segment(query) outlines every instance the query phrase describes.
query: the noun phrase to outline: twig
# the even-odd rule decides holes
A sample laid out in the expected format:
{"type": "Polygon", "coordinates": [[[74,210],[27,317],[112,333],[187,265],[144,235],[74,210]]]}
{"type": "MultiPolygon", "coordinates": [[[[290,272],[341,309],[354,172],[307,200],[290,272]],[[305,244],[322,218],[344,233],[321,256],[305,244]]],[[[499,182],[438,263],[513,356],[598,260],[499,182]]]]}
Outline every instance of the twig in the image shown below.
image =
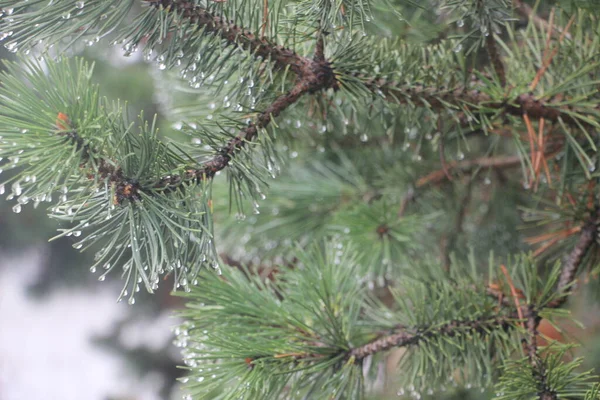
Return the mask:
{"type": "Polygon", "coordinates": [[[264,38],[258,38],[251,32],[221,17],[212,14],[192,1],[154,0],[146,0],[150,5],[174,12],[209,32],[219,36],[230,44],[239,46],[257,57],[273,60],[279,68],[288,68],[297,75],[297,82],[290,91],[278,97],[257,116],[255,120],[222,147],[213,158],[199,166],[189,169],[182,175],[171,175],[163,177],[150,187],[142,187],[138,185],[127,186],[127,190],[118,190],[116,195],[120,203],[126,200],[135,201],[140,198],[139,192],[157,190],[173,190],[186,181],[205,180],[213,178],[217,172],[227,167],[234,156],[246,143],[254,139],[260,130],[268,126],[274,117],[295,103],[305,94],[310,94],[329,88],[338,89],[338,83],[330,64],[323,56],[323,40],[321,35],[317,43],[317,50],[315,59],[300,56],[291,50],[275,44],[264,38]]]}
{"type": "Polygon", "coordinates": [[[268,0],[264,0],[263,3],[263,20],[261,28],[261,38],[265,38],[265,34],[269,21],[269,20],[268,0]]]}
{"type": "Polygon", "coordinates": [[[299,73],[302,66],[306,64],[307,59],[298,55],[292,50],[276,44],[263,37],[259,37],[250,31],[239,26],[218,15],[214,15],[207,10],[197,5],[195,1],[187,0],[176,1],[174,0],[146,0],[146,3],[157,8],[161,7],[170,12],[179,14],[181,18],[185,19],[196,25],[205,29],[205,32],[212,33],[220,37],[230,44],[239,46],[256,57],[261,57],[266,60],[271,59],[278,67],[283,68],[289,66],[292,71],[299,73]]]}
{"type": "Polygon", "coordinates": [[[526,324],[526,329],[528,333],[528,339],[523,342],[532,368],[533,375],[537,382],[538,386],[538,391],[537,393],[539,400],[557,400],[558,398],[556,393],[548,384],[546,367],[543,362],[538,353],[538,347],[537,338],[539,333],[537,329],[541,321],[541,317],[538,314],[533,305],[529,305],[528,308],[526,324]]]}
{"type": "MultiPolygon", "coordinates": [[[[545,59],[542,65],[536,74],[535,78],[530,85],[530,90],[533,91],[537,86],[537,85],[554,58],[558,52],[558,45],[552,51],[545,59]]],[[[561,34],[559,38],[559,45],[561,44],[566,34],[570,28],[575,19],[574,15],[568,22],[564,30],[561,34]]]]}
{"type": "MultiPolygon", "coordinates": [[[[537,98],[533,93],[523,93],[514,98],[503,101],[493,101],[489,95],[473,88],[459,87],[452,89],[441,89],[437,87],[427,87],[419,85],[403,85],[392,81],[388,81],[384,78],[369,78],[359,74],[353,74],[361,80],[371,92],[382,94],[387,101],[403,104],[409,103],[416,106],[431,108],[435,110],[442,110],[447,109],[449,105],[459,106],[467,110],[474,111],[484,107],[489,114],[496,114],[500,112],[519,117],[525,114],[534,119],[539,119],[543,118],[551,122],[558,122],[560,118],[566,124],[576,126],[590,126],[586,122],[573,116],[574,110],[562,105],[553,105],[552,101],[537,98]]],[[[599,104],[590,115],[590,117],[600,110],[599,104]]]]}
{"type": "Polygon", "coordinates": [[[507,269],[504,265],[500,265],[500,268],[503,274],[504,274],[510,289],[516,308],[519,319],[522,320],[524,319],[519,299],[519,294],[516,289],[510,276],[507,269]]]}
{"type": "Polygon", "coordinates": [[[557,308],[563,305],[567,300],[569,293],[568,291],[574,282],[577,272],[582,261],[585,256],[592,247],[595,242],[598,235],[598,226],[600,215],[600,208],[596,207],[589,219],[582,229],[578,240],[574,248],[564,260],[560,276],[558,281],[556,291],[562,296],[547,305],[546,307],[557,308]]]}
{"type": "Polygon", "coordinates": [[[419,344],[419,343],[437,335],[451,337],[468,333],[477,333],[481,335],[488,335],[492,329],[508,329],[510,325],[509,318],[502,316],[497,316],[482,320],[477,319],[460,321],[454,321],[443,325],[438,328],[426,330],[419,329],[413,330],[404,329],[400,332],[387,335],[381,336],[374,340],[361,346],[350,349],[347,354],[348,358],[353,357],[359,361],[370,355],[391,349],[397,347],[406,347],[419,344]]]}
{"type": "MultiPolygon", "coordinates": [[[[540,30],[544,30],[548,32],[552,32],[558,34],[562,33],[562,30],[558,27],[550,25],[547,21],[536,14],[532,8],[521,0],[514,0],[514,7],[518,14],[525,18],[530,19],[540,30]]],[[[566,38],[571,39],[571,35],[567,34],[566,38]]]]}
{"type": "Polygon", "coordinates": [[[470,160],[456,161],[447,164],[445,172],[443,169],[435,171],[419,179],[416,183],[416,187],[419,188],[428,185],[439,183],[447,179],[447,171],[456,170],[466,172],[476,168],[508,168],[517,166],[521,164],[521,158],[518,156],[509,156],[505,157],[483,157],[470,160]]]}

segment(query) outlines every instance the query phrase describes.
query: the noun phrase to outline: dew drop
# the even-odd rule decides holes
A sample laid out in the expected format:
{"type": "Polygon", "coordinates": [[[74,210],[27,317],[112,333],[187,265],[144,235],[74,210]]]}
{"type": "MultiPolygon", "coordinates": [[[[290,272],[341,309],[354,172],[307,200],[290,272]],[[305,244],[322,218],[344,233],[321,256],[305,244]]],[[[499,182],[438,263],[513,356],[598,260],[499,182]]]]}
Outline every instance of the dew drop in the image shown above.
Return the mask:
{"type": "Polygon", "coordinates": [[[18,213],[20,213],[22,209],[22,208],[21,204],[17,204],[12,207],[13,212],[18,213]]]}

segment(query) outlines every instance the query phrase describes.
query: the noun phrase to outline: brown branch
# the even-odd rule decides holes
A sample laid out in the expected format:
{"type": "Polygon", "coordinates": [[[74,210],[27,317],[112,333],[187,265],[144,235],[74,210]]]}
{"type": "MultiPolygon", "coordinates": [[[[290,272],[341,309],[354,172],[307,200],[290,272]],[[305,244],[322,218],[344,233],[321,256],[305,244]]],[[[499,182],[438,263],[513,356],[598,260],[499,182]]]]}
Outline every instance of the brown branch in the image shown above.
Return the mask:
{"type": "Polygon", "coordinates": [[[557,285],[557,291],[563,295],[546,306],[548,307],[557,308],[563,305],[566,301],[570,293],[568,292],[574,282],[579,267],[585,256],[595,243],[598,235],[598,227],[600,216],[600,208],[597,207],[593,212],[590,218],[581,230],[578,241],[573,249],[569,254],[564,261],[559,279],[557,285]]]}
{"type": "MultiPolygon", "coordinates": [[[[561,34],[563,31],[558,27],[552,25],[547,21],[543,18],[537,15],[534,11],[532,7],[525,3],[521,0],[513,0],[514,9],[516,10],[518,14],[525,18],[529,19],[539,28],[537,29],[543,30],[557,34],[561,34]]],[[[571,40],[571,35],[567,33],[566,37],[571,40]]]]}
{"type": "MultiPolygon", "coordinates": [[[[573,116],[573,107],[555,104],[552,100],[537,99],[533,93],[524,93],[512,98],[508,98],[501,102],[492,100],[490,96],[474,88],[459,87],[452,89],[433,87],[427,87],[420,85],[401,85],[394,82],[390,82],[383,78],[367,78],[359,74],[355,74],[365,85],[372,92],[382,94],[387,101],[403,104],[411,104],[421,107],[430,107],[437,110],[447,109],[448,105],[461,107],[469,111],[496,114],[500,112],[510,115],[520,117],[525,114],[534,119],[539,119],[543,118],[551,122],[558,122],[560,118],[566,124],[577,126],[589,126],[589,124],[573,116]]],[[[592,112],[586,113],[590,118],[600,114],[600,104],[592,112]]]]}
{"type": "Polygon", "coordinates": [[[533,305],[529,305],[527,308],[526,323],[526,329],[528,333],[528,339],[524,343],[525,349],[531,365],[533,377],[537,381],[538,389],[537,395],[540,400],[557,400],[558,397],[555,391],[548,385],[547,378],[547,369],[538,353],[538,347],[537,338],[539,333],[537,329],[541,321],[541,317],[538,314],[533,305]]]}
{"type": "MultiPolygon", "coordinates": [[[[158,189],[167,191],[172,190],[187,181],[207,180],[213,178],[217,172],[227,167],[234,156],[246,143],[254,139],[260,130],[267,127],[273,119],[307,93],[312,93],[329,88],[338,89],[338,83],[330,64],[323,56],[323,40],[321,36],[317,42],[317,51],[314,59],[298,55],[294,51],[275,44],[264,38],[259,38],[251,32],[221,17],[212,14],[192,1],[154,0],[145,0],[148,5],[175,13],[208,32],[219,36],[229,44],[239,46],[257,57],[274,60],[276,67],[288,68],[297,75],[296,83],[290,91],[276,98],[265,110],[258,114],[255,120],[224,145],[212,159],[196,167],[190,168],[182,175],[169,175],[161,178],[151,187],[142,187],[136,182],[129,182],[126,178],[120,179],[126,183],[117,185],[115,199],[120,205],[124,200],[135,201],[140,200],[140,192],[151,192],[158,189]]],[[[108,164],[106,173],[114,173],[118,168],[108,164]]]]}
{"type": "Polygon", "coordinates": [[[222,38],[230,44],[239,46],[250,53],[257,57],[261,57],[266,60],[271,59],[279,67],[284,68],[289,66],[292,71],[299,73],[301,68],[307,61],[307,59],[298,55],[292,50],[276,44],[265,38],[259,37],[250,31],[233,23],[218,15],[214,15],[205,9],[195,4],[195,2],[190,0],[145,0],[145,2],[154,7],[163,9],[176,14],[205,30],[205,32],[212,33],[222,38]]]}
{"type": "MultiPolygon", "coordinates": [[[[508,329],[515,325],[511,322],[514,317],[508,317],[501,315],[483,320],[454,321],[435,329],[408,329],[404,328],[399,332],[380,336],[372,341],[361,346],[353,348],[348,351],[347,356],[360,360],[370,355],[389,350],[396,347],[406,347],[418,344],[437,335],[444,335],[448,337],[453,337],[459,334],[474,333],[485,335],[492,329],[508,329]]],[[[533,305],[519,306],[521,311],[525,311],[525,325],[530,337],[525,343],[525,348],[533,368],[534,373],[540,384],[539,400],[557,400],[556,395],[547,384],[546,380],[545,367],[538,354],[537,331],[541,318],[533,305]]],[[[594,212],[587,224],[583,229],[578,242],[567,258],[557,285],[557,291],[562,292],[569,288],[574,280],[578,268],[582,260],[595,241],[597,234],[597,228],[600,217],[600,206],[594,212]]],[[[516,307],[509,299],[505,298],[502,290],[496,287],[488,286],[485,291],[490,295],[500,299],[499,305],[509,307],[516,307]]],[[[566,301],[567,294],[559,299],[545,306],[557,308],[566,301]]],[[[513,291],[514,300],[519,296],[517,292],[513,291]]]]}
{"type": "Polygon", "coordinates": [[[427,185],[439,183],[447,179],[447,172],[453,170],[467,172],[476,168],[509,168],[519,166],[521,163],[521,158],[518,156],[509,156],[505,157],[482,157],[470,160],[456,161],[446,164],[446,169],[438,170],[431,173],[419,179],[416,183],[416,187],[419,188],[427,185]]]}
{"type": "Polygon", "coordinates": [[[408,330],[404,329],[400,332],[378,337],[374,340],[361,346],[350,349],[347,354],[348,358],[353,357],[359,361],[370,355],[398,347],[406,347],[419,344],[421,342],[438,335],[449,337],[454,337],[458,335],[470,334],[474,333],[482,335],[488,335],[490,329],[508,329],[510,325],[510,319],[503,316],[497,316],[482,320],[478,319],[459,321],[454,321],[434,329],[415,329],[413,333],[408,330]]]}

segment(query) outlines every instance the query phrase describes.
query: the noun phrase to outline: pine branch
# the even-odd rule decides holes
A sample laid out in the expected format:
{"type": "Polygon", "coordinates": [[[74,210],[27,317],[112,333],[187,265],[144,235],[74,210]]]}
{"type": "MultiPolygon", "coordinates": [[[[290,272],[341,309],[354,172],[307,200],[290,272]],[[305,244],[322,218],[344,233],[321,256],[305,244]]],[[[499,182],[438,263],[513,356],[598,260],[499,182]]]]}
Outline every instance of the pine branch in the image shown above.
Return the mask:
{"type": "Polygon", "coordinates": [[[143,0],[147,3],[154,7],[161,8],[170,12],[180,14],[182,18],[189,20],[192,24],[196,24],[199,29],[205,29],[206,32],[213,33],[233,45],[237,45],[257,57],[261,57],[265,60],[273,60],[277,66],[283,69],[288,67],[298,75],[302,74],[304,68],[311,64],[310,60],[297,54],[293,51],[282,46],[278,45],[263,37],[259,37],[250,31],[233,23],[233,21],[227,21],[224,17],[213,14],[206,9],[197,5],[195,1],[155,0],[143,0]]]}
{"type": "MultiPolygon", "coordinates": [[[[539,29],[547,32],[550,31],[555,34],[562,35],[562,29],[549,23],[548,21],[536,14],[533,8],[521,0],[514,0],[514,8],[518,14],[525,18],[530,19],[539,29]]],[[[571,40],[571,36],[568,32],[565,36],[571,40]]]]}
{"type": "MultiPolygon", "coordinates": [[[[512,116],[521,117],[526,114],[533,119],[545,119],[551,122],[557,122],[561,120],[566,124],[575,126],[590,125],[573,115],[575,111],[569,106],[553,105],[552,101],[536,98],[533,93],[524,93],[512,99],[508,98],[500,102],[491,98],[488,94],[484,93],[477,89],[470,89],[463,87],[458,87],[454,89],[408,85],[401,85],[396,82],[389,82],[383,78],[362,78],[366,87],[375,93],[380,93],[388,101],[403,104],[411,104],[421,107],[430,107],[435,110],[442,110],[447,109],[449,105],[460,107],[472,112],[479,112],[489,114],[495,114],[502,112],[512,116]]],[[[600,113],[600,105],[596,105],[595,110],[600,113]]]]}
{"type": "Polygon", "coordinates": [[[537,383],[538,389],[538,393],[537,393],[539,400],[557,400],[557,395],[550,387],[547,380],[547,369],[538,353],[538,347],[537,338],[539,333],[537,329],[541,320],[541,318],[532,304],[527,307],[526,322],[526,327],[528,334],[528,339],[525,343],[525,348],[532,368],[533,376],[537,383]]]}
{"type": "MultiPolygon", "coordinates": [[[[185,18],[207,31],[218,35],[229,43],[238,45],[255,56],[274,60],[277,66],[281,68],[289,67],[297,76],[297,81],[293,88],[285,94],[280,96],[258,115],[255,122],[250,124],[222,147],[212,159],[197,167],[187,169],[185,176],[171,175],[160,178],[152,189],[173,190],[183,182],[204,180],[213,178],[217,172],[227,167],[234,156],[246,143],[252,141],[257,135],[259,130],[267,127],[272,119],[299,100],[304,94],[311,93],[330,88],[338,90],[338,84],[330,64],[324,57],[324,50],[323,35],[319,36],[314,59],[300,56],[293,51],[273,43],[263,37],[259,38],[250,31],[211,13],[189,1],[176,2],[171,0],[147,0],[150,5],[181,14],[185,18]]],[[[134,198],[138,195],[136,189],[131,191],[129,198],[134,198]]]]}
{"type": "Polygon", "coordinates": [[[171,175],[160,179],[155,188],[171,189],[181,184],[182,181],[199,180],[204,180],[212,178],[219,171],[227,167],[235,154],[248,142],[255,138],[260,130],[268,126],[272,119],[299,100],[303,95],[331,88],[337,89],[337,82],[329,63],[325,60],[312,60],[305,58],[306,63],[299,71],[298,79],[294,87],[287,93],[279,97],[257,116],[256,122],[251,124],[219,150],[217,155],[211,160],[198,167],[188,170],[185,176],[171,175]]]}
{"type": "MultiPolygon", "coordinates": [[[[521,165],[522,161],[521,156],[503,156],[501,157],[482,157],[470,160],[456,161],[447,164],[446,168],[448,173],[452,171],[456,171],[467,172],[476,168],[511,168],[521,165]]],[[[449,178],[444,169],[433,172],[419,179],[416,184],[417,189],[431,184],[437,184],[449,178]]]]}
{"type": "Polygon", "coordinates": [[[594,244],[598,235],[598,225],[600,214],[600,208],[596,207],[589,219],[581,230],[578,241],[573,249],[565,259],[557,285],[557,292],[562,296],[551,302],[547,307],[557,308],[562,306],[567,300],[569,293],[567,292],[573,284],[578,270],[581,263],[588,252],[594,244]]]}
{"type": "Polygon", "coordinates": [[[406,347],[418,344],[431,338],[443,336],[448,337],[454,337],[458,335],[473,334],[486,335],[492,330],[502,329],[505,330],[509,328],[510,324],[510,319],[503,316],[491,317],[493,318],[456,321],[443,325],[438,328],[427,329],[420,328],[403,330],[393,334],[380,337],[366,344],[352,349],[348,351],[348,357],[352,357],[361,360],[368,356],[397,347],[406,347]]]}

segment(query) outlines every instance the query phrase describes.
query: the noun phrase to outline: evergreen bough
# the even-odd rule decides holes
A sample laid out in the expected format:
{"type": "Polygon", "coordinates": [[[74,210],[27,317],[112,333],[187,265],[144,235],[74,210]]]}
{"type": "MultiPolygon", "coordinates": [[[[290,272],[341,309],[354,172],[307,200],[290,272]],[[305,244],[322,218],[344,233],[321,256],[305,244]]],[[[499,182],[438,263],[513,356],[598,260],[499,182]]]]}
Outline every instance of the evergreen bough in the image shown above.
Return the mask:
{"type": "Polygon", "coordinates": [[[91,270],[102,280],[114,269],[126,280],[121,296],[133,304],[141,285],[151,293],[166,274],[189,302],[177,340],[189,370],[187,389],[193,399],[358,399],[383,392],[384,381],[399,383],[398,393],[420,398],[428,393],[438,396],[450,386],[475,387],[504,399],[599,399],[598,378],[580,369],[581,359],[564,361],[570,345],[557,343],[541,346],[540,321],[565,315],[564,307],[582,271],[597,274],[599,209],[597,184],[600,102],[600,10],[594,1],[566,1],[554,9],[518,0],[433,0],[425,2],[373,0],[224,0],[1,0],[0,36],[7,50],[21,54],[17,62],[6,62],[0,85],[0,121],[2,170],[15,170],[0,187],[19,213],[25,204],[48,204],[50,217],[61,221],[60,236],[74,236],[74,248],[96,252],[91,270]],[[155,119],[128,121],[125,105],[102,98],[91,80],[94,67],[82,59],[66,57],[68,51],[103,40],[122,46],[126,56],[140,50],[162,70],[178,71],[172,82],[188,82],[192,94],[170,111],[179,128],[191,137],[190,144],[167,140],[159,135],[155,119]],[[418,26],[427,23],[438,35],[409,41],[411,33],[390,34],[407,17],[415,36],[428,34],[418,26]],[[513,217],[519,204],[527,238],[503,222],[503,214],[513,217]],[[400,348],[403,357],[398,366],[388,363],[400,348]],[[223,216],[234,205],[239,222],[223,216]],[[468,206],[479,200],[484,211],[468,206]],[[226,171],[226,183],[216,177],[226,171]]]}

